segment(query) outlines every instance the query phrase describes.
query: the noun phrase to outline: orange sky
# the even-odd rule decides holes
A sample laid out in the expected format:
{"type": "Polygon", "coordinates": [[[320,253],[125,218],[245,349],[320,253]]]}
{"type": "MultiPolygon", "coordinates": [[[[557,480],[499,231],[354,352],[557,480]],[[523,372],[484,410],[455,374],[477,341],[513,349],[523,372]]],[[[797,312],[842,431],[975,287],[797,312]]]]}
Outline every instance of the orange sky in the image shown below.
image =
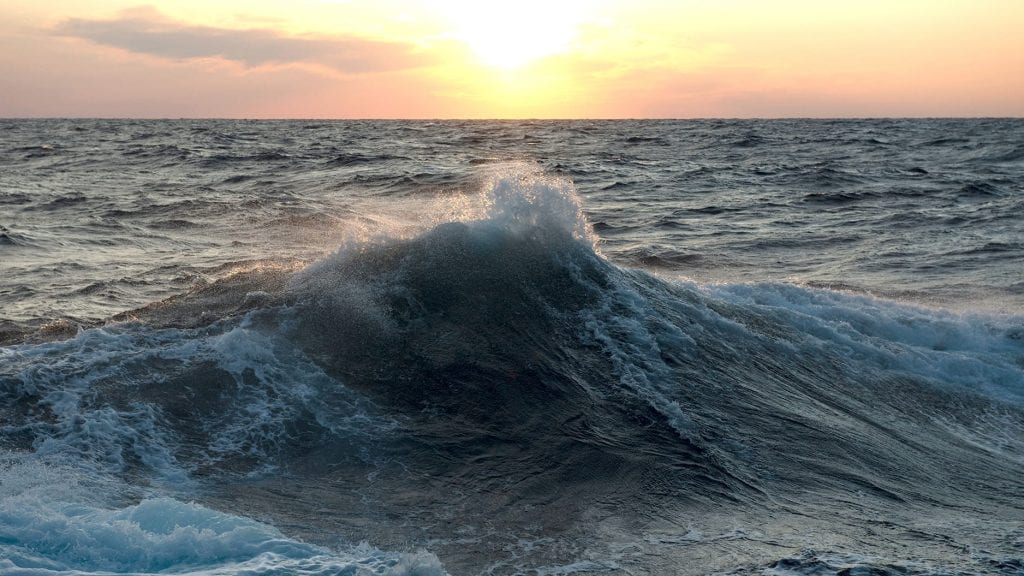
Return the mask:
{"type": "Polygon", "coordinates": [[[1024,116],[1024,0],[521,0],[506,2],[443,0],[184,0],[141,3],[117,0],[0,0],[0,116],[404,118],[838,117],[889,116],[1024,116]]]}

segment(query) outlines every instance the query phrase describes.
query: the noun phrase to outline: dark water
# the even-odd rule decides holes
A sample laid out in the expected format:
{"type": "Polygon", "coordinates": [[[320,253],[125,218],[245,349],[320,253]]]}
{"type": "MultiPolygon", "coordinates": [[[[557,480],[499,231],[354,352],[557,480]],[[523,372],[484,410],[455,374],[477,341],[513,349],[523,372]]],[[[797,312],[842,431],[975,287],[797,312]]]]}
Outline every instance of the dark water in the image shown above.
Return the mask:
{"type": "Polygon", "coordinates": [[[299,122],[43,120],[0,123],[0,574],[200,573],[205,574],[1023,574],[1024,555],[1024,120],[972,120],[545,122],[299,122]]]}

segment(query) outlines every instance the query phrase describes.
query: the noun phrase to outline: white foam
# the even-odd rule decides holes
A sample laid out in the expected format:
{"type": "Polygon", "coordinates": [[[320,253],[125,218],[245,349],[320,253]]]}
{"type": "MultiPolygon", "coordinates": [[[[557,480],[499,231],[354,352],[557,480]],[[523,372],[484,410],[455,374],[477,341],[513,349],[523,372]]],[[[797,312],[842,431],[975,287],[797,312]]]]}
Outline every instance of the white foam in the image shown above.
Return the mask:
{"type": "Polygon", "coordinates": [[[180,461],[181,442],[173,428],[166,422],[159,402],[147,403],[136,389],[143,386],[156,391],[162,386],[182,385],[168,379],[173,372],[186,375],[212,363],[230,377],[198,382],[196,386],[221,386],[225,388],[209,391],[210,396],[230,399],[218,410],[206,409],[208,420],[202,422],[209,443],[200,447],[208,462],[239,454],[262,455],[278,448],[287,437],[287,428],[302,418],[311,418],[328,433],[369,438],[393,428],[393,422],[371,415],[369,403],[327,375],[277,332],[256,330],[248,318],[238,324],[197,330],[157,329],[128,325],[82,331],[77,337],[60,342],[2,348],[6,380],[16,384],[12,393],[50,411],[51,418],[34,418],[23,426],[32,432],[37,456],[55,462],[72,459],[105,472],[120,472],[136,461],[152,471],[157,479],[173,484],[187,482],[190,465],[180,461]]]}
{"type": "Polygon", "coordinates": [[[236,409],[207,424],[208,428],[216,433],[216,439],[210,447],[212,452],[225,455],[243,453],[261,455],[267,447],[275,447],[286,438],[288,424],[306,414],[312,415],[320,426],[334,434],[344,434],[347,438],[380,436],[395,427],[393,421],[370,415],[371,407],[368,402],[332,378],[295,348],[275,334],[266,334],[256,331],[247,319],[239,326],[211,339],[211,348],[216,354],[218,365],[232,375],[238,388],[236,409]]]}
{"type": "Polygon", "coordinates": [[[610,359],[620,384],[632,391],[665,417],[670,426],[683,438],[692,440],[697,434],[696,426],[678,401],[671,399],[675,382],[672,370],[662,359],[663,345],[677,353],[695,348],[696,341],[678,327],[659,319],[647,305],[642,296],[620,278],[614,278],[599,306],[581,313],[588,337],[605,351],[606,356],[610,359]]]}
{"type": "Polygon", "coordinates": [[[856,367],[910,375],[938,384],[963,388],[1004,401],[1024,402],[1024,317],[961,313],[916,307],[870,297],[783,284],[733,284],[706,287],[712,297],[746,307],[752,312],[774,318],[781,325],[794,328],[792,346],[826,350],[841,355],[856,367]]]}
{"type": "Polygon", "coordinates": [[[367,545],[347,546],[337,552],[290,539],[269,525],[210,509],[197,504],[164,497],[149,498],[128,506],[103,505],[74,485],[74,473],[30,463],[0,470],[0,575],[175,574],[213,575],[230,574],[384,574],[428,576],[446,573],[436,557],[426,552],[411,554],[387,553],[367,545]],[[27,474],[36,482],[9,482],[13,478],[27,474]]]}
{"type": "Polygon", "coordinates": [[[17,394],[24,397],[38,397],[38,404],[51,410],[52,418],[37,420],[29,424],[34,434],[36,455],[58,461],[68,457],[92,463],[103,469],[122,470],[129,459],[137,459],[161,475],[176,482],[183,481],[186,476],[173,455],[173,442],[158,421],[159,416],[154,407],[130,400],[119,408],[109,405],[92,405],[97,393],[95,387],[114,380],[133,381],[137,367],[158,358],[187,357],[195,353],[195,342],[181,339],[175,331],[153,331],[147,334],[130,331],[96,329],[82,331],[74,338],[65,341],[0,349],[11,380],[19,383],[17,394]]]}

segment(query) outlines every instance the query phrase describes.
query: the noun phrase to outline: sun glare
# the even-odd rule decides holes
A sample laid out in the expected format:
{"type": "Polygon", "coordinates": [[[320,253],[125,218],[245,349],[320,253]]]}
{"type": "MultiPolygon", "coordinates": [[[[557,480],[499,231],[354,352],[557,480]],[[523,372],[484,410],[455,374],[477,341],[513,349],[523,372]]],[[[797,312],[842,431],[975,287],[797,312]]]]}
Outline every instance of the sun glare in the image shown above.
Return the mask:
{"type": "Polygon", "coordinates": [[[584,4],[576,1],[522,0],[512,3],[491,4],[477,0],[472,2],[452,1],[442,1],[438,2],[453,27],[453,37],[467,45],[483,65],[496,68],[513,69],[521,67],[539,59],[568,51],[584,16],[584,4]]]}

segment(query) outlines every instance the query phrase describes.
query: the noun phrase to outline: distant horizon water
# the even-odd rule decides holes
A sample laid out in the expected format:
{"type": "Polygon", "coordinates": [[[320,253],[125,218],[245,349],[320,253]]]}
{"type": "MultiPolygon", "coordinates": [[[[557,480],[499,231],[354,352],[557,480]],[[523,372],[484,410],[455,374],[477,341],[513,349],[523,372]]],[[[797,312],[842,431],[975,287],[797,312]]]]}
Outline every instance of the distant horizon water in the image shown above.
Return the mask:
{"type": "Polygon", "coordinates": [[[733,117],[728,116],[630,117],[445,117],[366,117],[236,116],[118,116],[71,116],[0,116],[0,120],[10,121],[83,120],[164,121],[309,121],[342,122],[346,121],[413,122],[435,121],[442,122],[512,122],[545,121],[561,122],[612,121],[635,122],[694,121],[842,121],[875,120],[879,121],[908,120],[1015,120],[1024,119],[1022,115],[1001,116],[997,115],[905,116],[741,116],[733,117]]]}

